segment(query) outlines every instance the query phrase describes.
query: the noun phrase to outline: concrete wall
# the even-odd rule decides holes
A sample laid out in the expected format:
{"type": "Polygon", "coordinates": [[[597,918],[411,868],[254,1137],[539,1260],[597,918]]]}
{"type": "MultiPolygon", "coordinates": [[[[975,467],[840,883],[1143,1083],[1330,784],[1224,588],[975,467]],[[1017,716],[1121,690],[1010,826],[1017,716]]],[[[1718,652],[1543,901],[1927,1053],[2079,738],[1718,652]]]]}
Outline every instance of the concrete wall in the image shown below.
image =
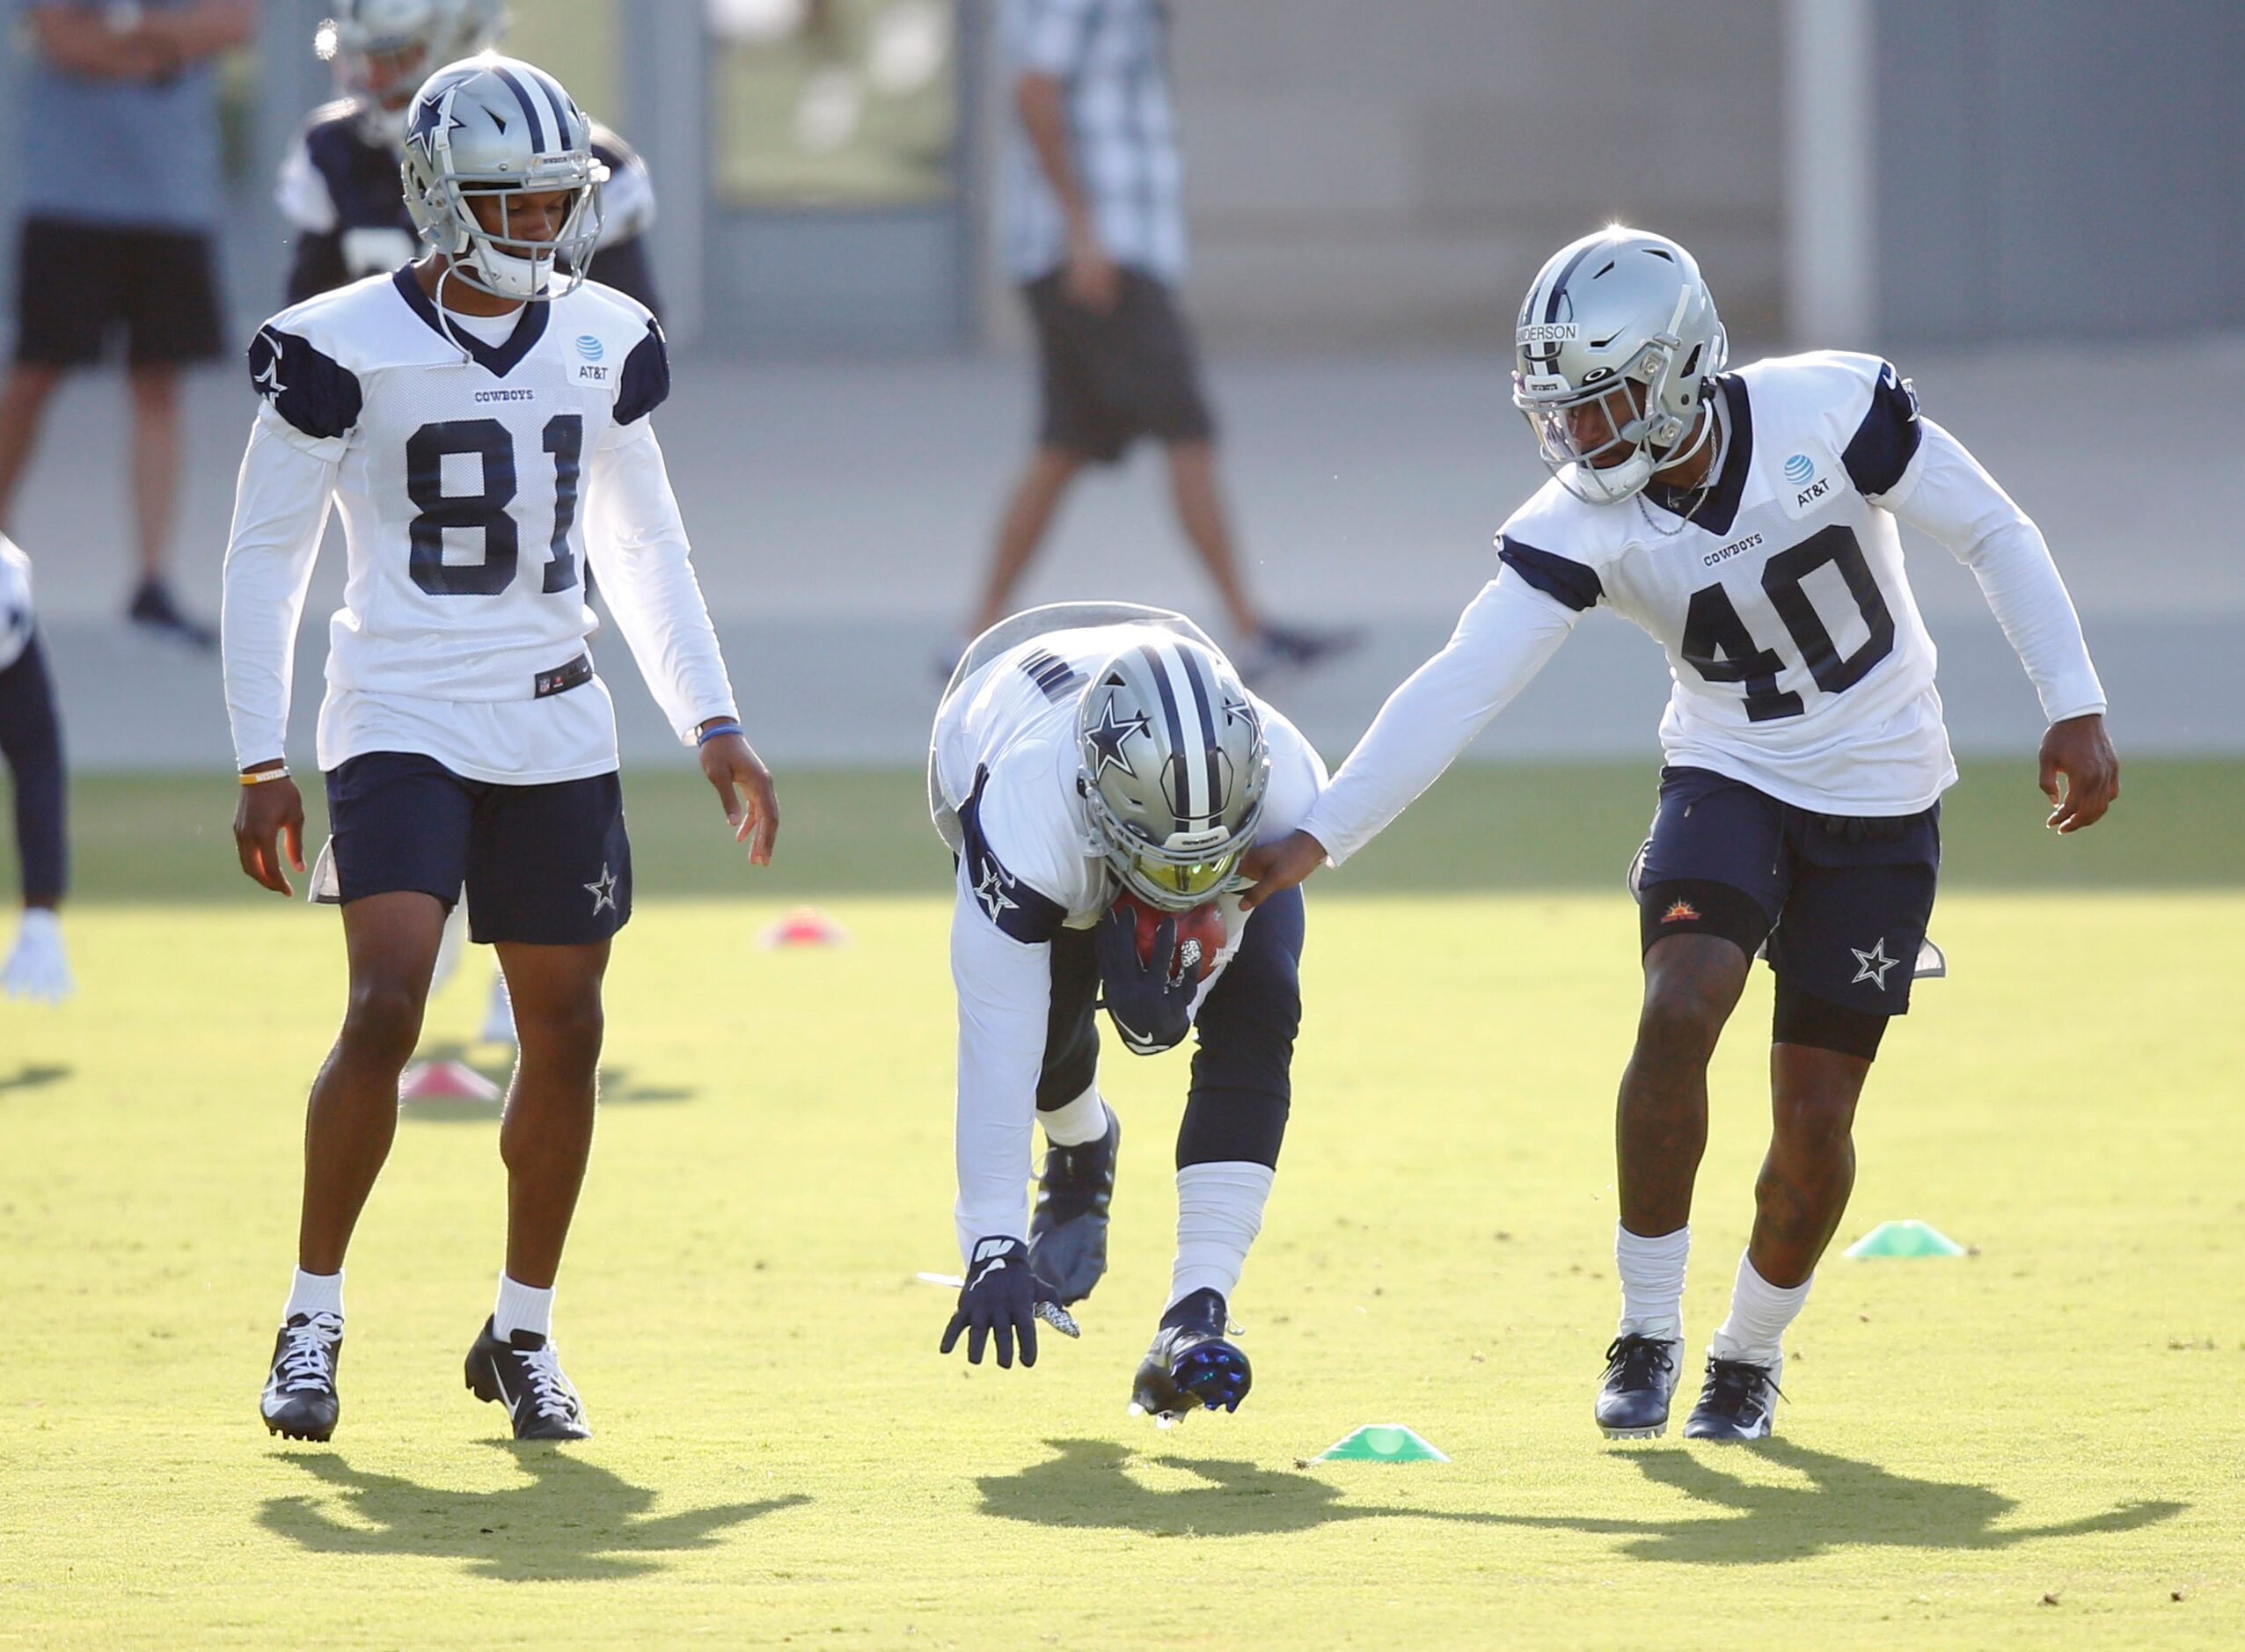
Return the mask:
{"type": "Polygon", "coordinates": [[[2245,324],[2245,110],[2236,93],[2245,72],[2245,7],[2229,0],[1886,0],[1876,8],[1876,246],[1879,326],[1891,338],[1946,340],[2177,332],[2245,324]]]}
{"type": "MultiPolygon", "coordinates": [[[[1439,344],[1500,339],[1534,269],[1554,247],[1612,217],[1676,234],[1700,252],[1736,329],[1761,333],[1776,324],[1782,285],[1784,7],[1781,0],[1690,0],[1659,7],[1629,0],[1173,0],[1174,68],[1185,148],[1194,255],[1192,311],[1212,343],[1340,347],[1372,344],[1439,344]]],[[[993,119],[1005,118],[1007,99],[990,98],[993,119]]]]}

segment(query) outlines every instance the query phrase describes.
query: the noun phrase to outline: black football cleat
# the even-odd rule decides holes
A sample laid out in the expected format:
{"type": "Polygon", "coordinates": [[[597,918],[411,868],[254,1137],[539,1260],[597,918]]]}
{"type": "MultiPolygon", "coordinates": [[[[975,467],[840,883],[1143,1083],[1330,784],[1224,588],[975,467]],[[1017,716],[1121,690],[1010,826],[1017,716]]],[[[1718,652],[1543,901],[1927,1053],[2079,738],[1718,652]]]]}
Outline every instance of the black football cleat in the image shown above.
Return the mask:
{"type": "Polygon", "coordinates": [[[1658,1438],[1665,1433],[1679,1373],[1680,1341],[1628,1334],[1618,1336],[1606,1351],[1607,1366],[1593,1407],[1596,1422],[1606,1437],[1613,1439],[1658,1438]]]}
{"type": "Polygon", "coordinates": [[[342,1319],[331,1312],[291,1315],[278,1333],[270,1372],[260,1398],[260,1414],[270,1433],[287,1438],[323,1443],[331,1440],[340,1407],[335,1379],[343,1332],[342,1319]]]}
{"type": "Polygon", "coordinates": [[[1159,1427],[1170,1427],[1196,1408],[1235,1412],[1251,1386],[1251,1369],[1247,1356],[1227,1339],[1228,1313],[1224,1297],[1206,1288],[1187,1297],[1166,1312],[1159,1332],[1136,1375],[1130,1407],[1131,1415],[1152,1415],[1159,1427]]]}
{"type": "Polygon", "coordinates": [[[1777,1383],[1783,1365],[1782,1356],[1766,1365],[1709,1356],[1702,1394],[1685,1424],[1683,1434],[1686,1439],[1749,1441],[1768,1437],[1773,1430],[1774,1401],[1782,1395],[1777,1383]]]}
{"type": "Polygon", "coordinates": [[[496,1335],[494,1323],[488,1319],[465,1361],[465,1385],[481,1400],[503,1404],[508,1411],[516,1440],[582,1440],[592,1436],[579,1397],[562,1371],[549,1339],[518,1328],[504,1341],[496,1335]]]}
{"type": "Polygon", "coordinates": [[[1111,1107],[1107,1107],[1108,1131],[1101,1139],[1069,1148],[1049,1144],[1036,1193],[1027,1246],[1032,1273],[1052,1287],[1064,1306],[1086,1297],[1107,1270],[1109,1215],[1119,1151],[1120,1122],[1111,1107]]]}

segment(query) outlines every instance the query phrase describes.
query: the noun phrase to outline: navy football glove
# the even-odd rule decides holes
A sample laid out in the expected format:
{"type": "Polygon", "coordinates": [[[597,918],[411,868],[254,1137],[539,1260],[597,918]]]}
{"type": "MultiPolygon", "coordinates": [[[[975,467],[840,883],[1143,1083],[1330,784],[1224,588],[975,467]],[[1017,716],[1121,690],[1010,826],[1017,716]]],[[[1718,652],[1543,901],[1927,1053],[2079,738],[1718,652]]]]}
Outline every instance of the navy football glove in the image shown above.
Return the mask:
{"type": "Polygon", "coordinates": [[[1102,917],[1095,931],[1094,943],[1105,1005],[1119,1034],[1133,1054],[1146,1055],[1171,1049],[1183,1041],[1191,1026],[1191,1008],[1199,983],[1192,975],[1175,968],[1177,918],[1163,917],[1155,933],[1151,959],[1142,961],[1137,952],[1136,913],[1126,904],[1119,902],[1102,917]]]}
{"type": "Polygon", "coordinates": [[[1010,1370],[1017,1336],[1023,1366],[1033,1367],[1037,1358],[1036,1327],[1039,1319],[1071,1338],[1081,1335],[1078,1324],[1057,1300],[1051,1286],[1037,1279],[1030,1268],[1027,1249],[1021,1240],[1007,1238],[987,1238],[977,1241],[956,1308],[938,1349],[949,1355],[965,1331],[969,1363],[981,1363],[986,1344],[994,1339],[998,1365],[1010,1370]]]}

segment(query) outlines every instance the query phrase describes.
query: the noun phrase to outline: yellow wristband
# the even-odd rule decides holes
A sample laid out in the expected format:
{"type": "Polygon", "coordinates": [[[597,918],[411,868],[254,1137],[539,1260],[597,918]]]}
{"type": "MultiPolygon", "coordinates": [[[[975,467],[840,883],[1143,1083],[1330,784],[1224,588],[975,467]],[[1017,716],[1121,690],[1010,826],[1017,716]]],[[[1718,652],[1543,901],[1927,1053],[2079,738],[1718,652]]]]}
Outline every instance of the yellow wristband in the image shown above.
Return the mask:
{"type": "Polygon", "coordinates": [[[289,778],[290,771],[285,764],[274,769],[240,772],[239,782],[243,786],[252,786],[289,778]]]}

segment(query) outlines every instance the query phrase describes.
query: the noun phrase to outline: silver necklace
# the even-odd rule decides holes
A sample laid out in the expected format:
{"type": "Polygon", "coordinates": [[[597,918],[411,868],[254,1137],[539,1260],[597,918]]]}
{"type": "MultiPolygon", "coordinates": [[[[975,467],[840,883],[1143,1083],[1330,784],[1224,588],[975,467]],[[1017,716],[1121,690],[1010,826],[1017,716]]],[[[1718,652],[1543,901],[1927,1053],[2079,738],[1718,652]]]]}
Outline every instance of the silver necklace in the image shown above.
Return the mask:
{"type": "Polygon", "coordinates": [[[1678,537],[1691,525],[1698,509],[1706,502],[1723,470],[1730,433],[1726,398],[1718,394],[1714,401],[1713,410],[1715,421],[1713,452],[1705,479],[1695,491],[1686,509],[1678,515],[1678,524],[1673,530],[1663,527],[1647,502],[1642,490],[1633,496],[1643,522],[1654,533],[1665,539],[1678,537]]]}

